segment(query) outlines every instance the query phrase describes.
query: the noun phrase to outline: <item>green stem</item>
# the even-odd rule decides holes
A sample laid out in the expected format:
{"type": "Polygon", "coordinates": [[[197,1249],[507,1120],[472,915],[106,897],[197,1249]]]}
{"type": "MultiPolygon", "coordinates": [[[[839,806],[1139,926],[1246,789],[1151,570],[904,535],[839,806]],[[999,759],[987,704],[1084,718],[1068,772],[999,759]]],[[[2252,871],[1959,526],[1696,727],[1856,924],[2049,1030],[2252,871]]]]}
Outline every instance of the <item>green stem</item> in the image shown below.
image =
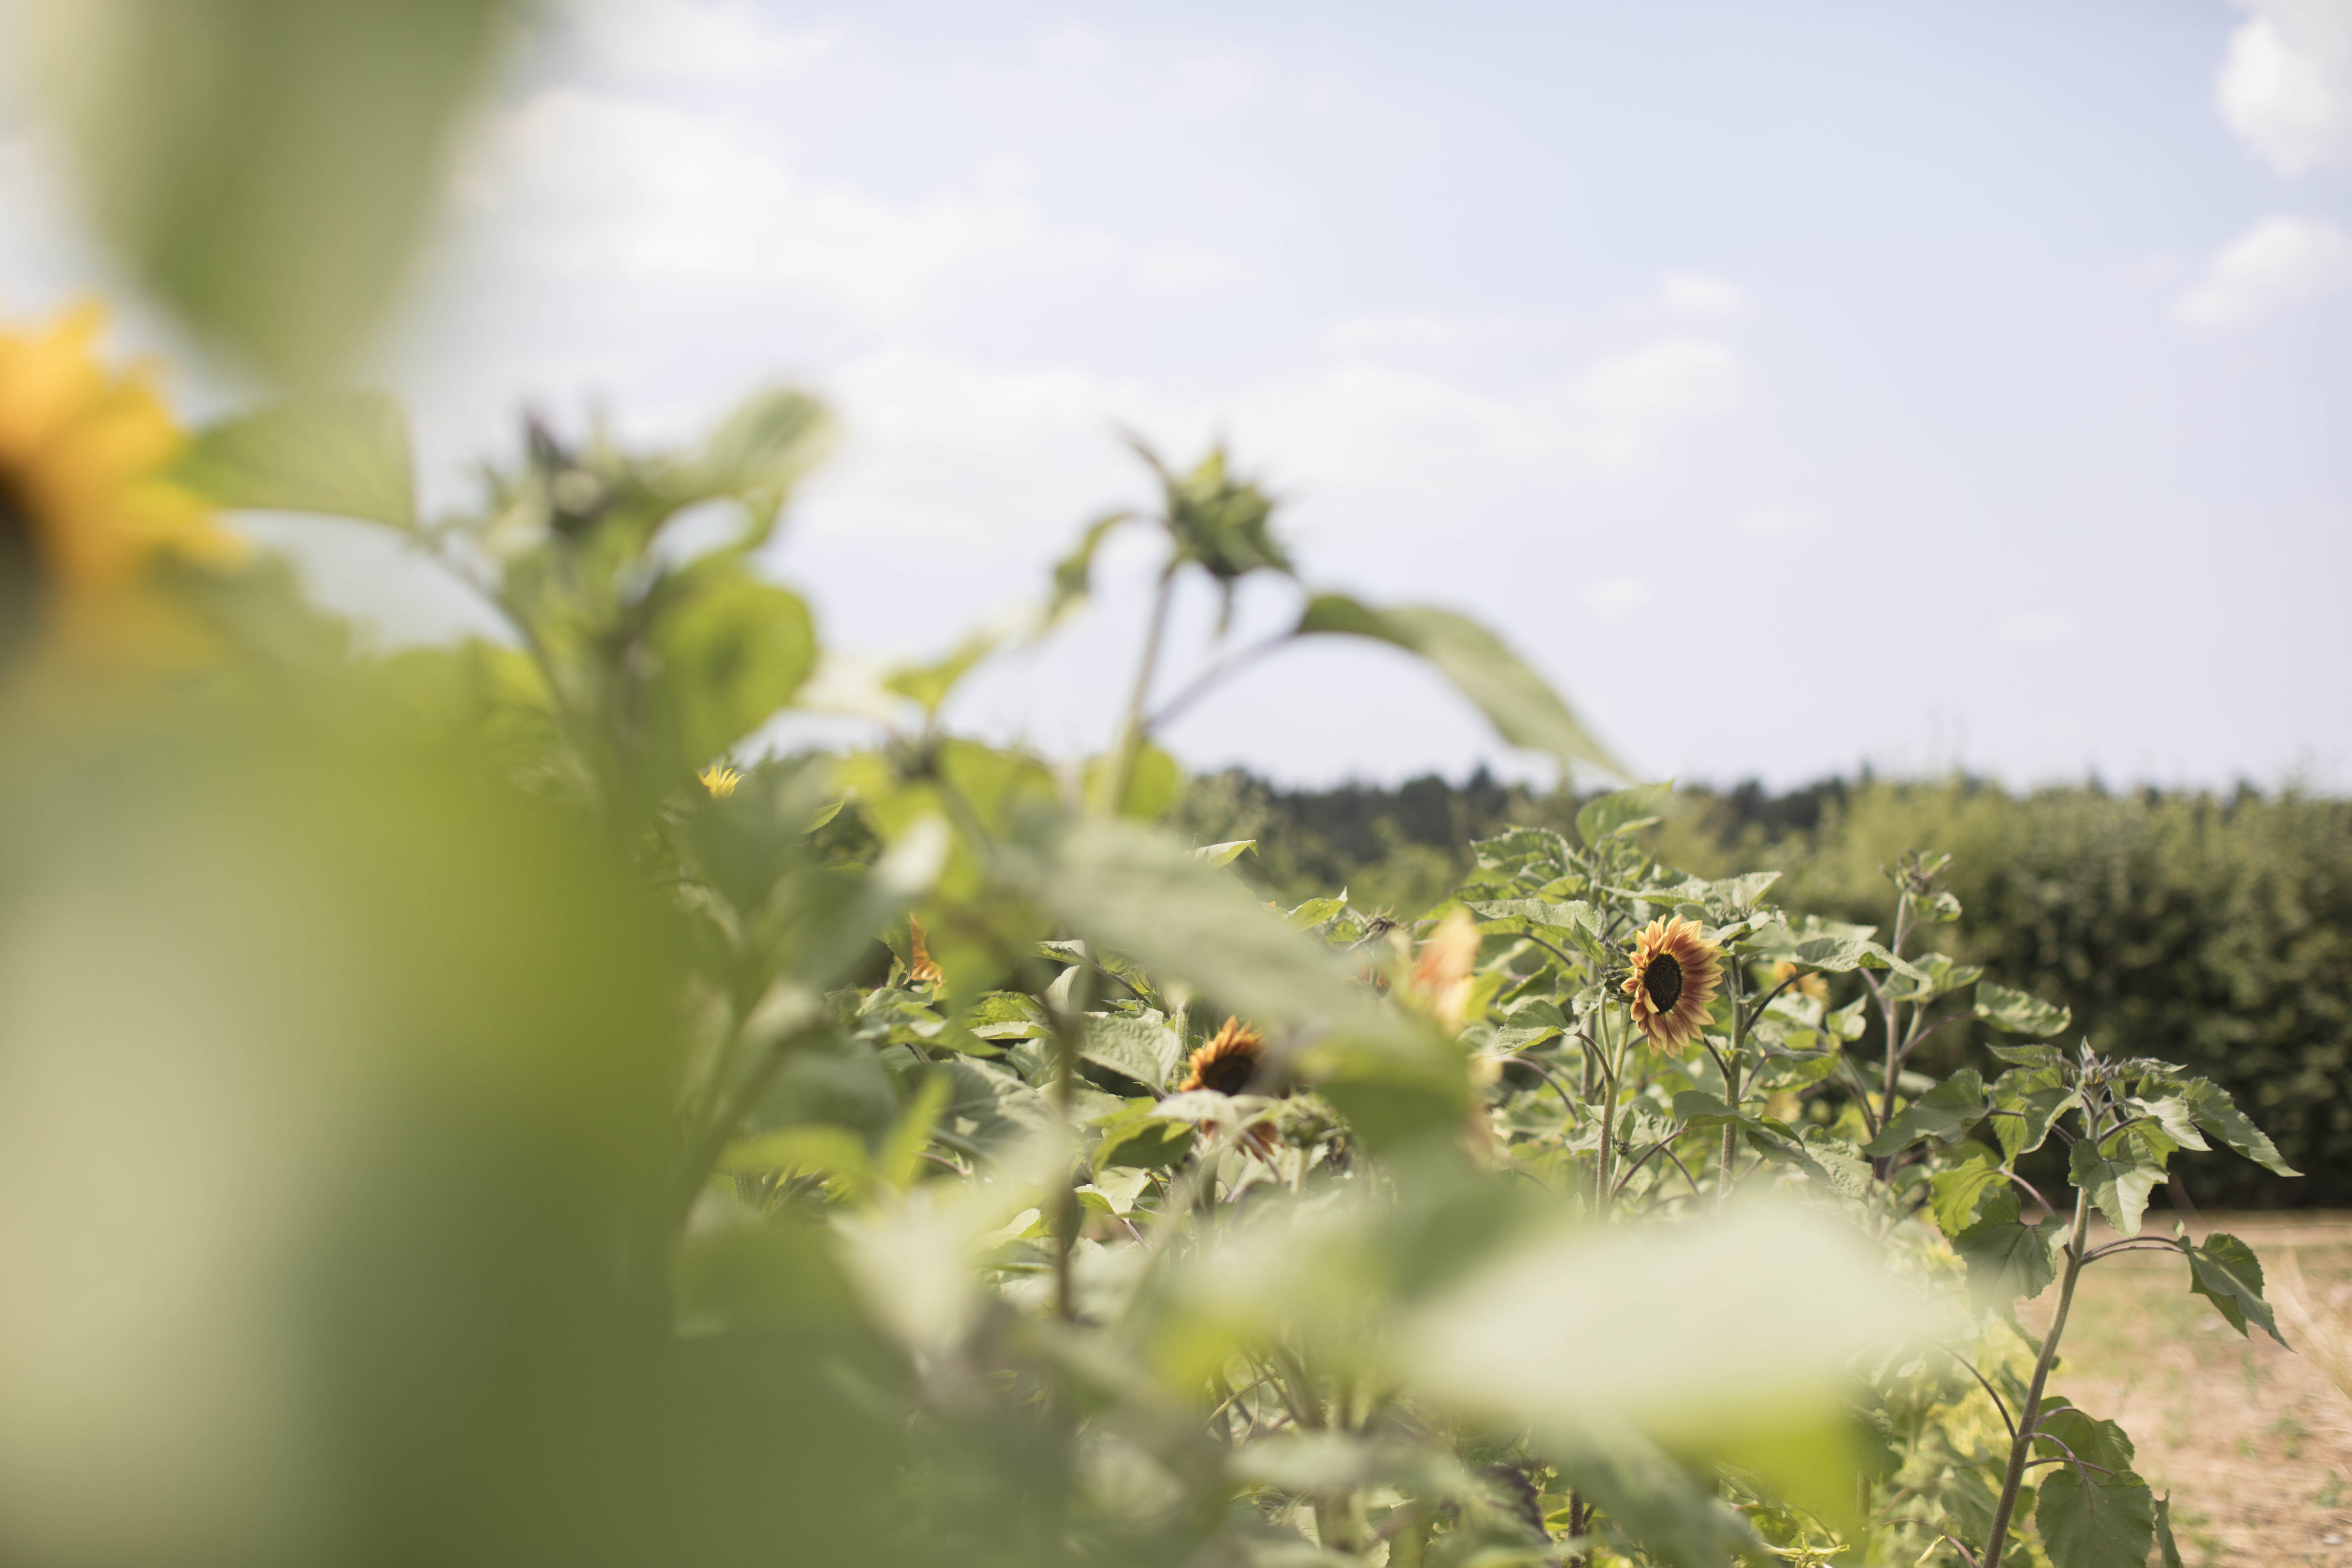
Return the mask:
{"type": "Polygon", "coordinates": [[[1144,740],[1145,710],[1161,651],[1176,580],[1176,566],[1172,563],[1160,574],[1136,678],[1122,720],[1115,751],[1096,808],[1108,815],[1118,815],[1125,799],[1133,767],[1144,740]]]}
{"type": "Polygon", "coordinates": [[[2087,1191],[2077,1188],[2077,1204],[2067,1249],[2067,1260],[2058,1305],[2045,1337],[2018,1421],[2017,1433],[1982,1560],[1985,1568],[1998,1568],[2038,1423],[2041,1402],[2068,1316],[2079,1275],[2084,1265],[2089,1210],[2087,1191]]]}

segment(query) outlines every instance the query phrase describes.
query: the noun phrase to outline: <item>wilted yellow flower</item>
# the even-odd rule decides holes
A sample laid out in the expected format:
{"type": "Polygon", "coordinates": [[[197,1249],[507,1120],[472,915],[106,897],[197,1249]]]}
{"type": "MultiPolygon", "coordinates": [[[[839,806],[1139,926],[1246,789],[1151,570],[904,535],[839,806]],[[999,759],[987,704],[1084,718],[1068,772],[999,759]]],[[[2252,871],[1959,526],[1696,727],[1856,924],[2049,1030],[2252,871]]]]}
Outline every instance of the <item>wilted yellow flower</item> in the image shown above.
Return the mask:
{"type": "Polygon", "coordinates": [[[158,556],[225,563],[243,553],[197,498],[164,476],[185,446],[185,437],[153,389],[146,368],[111,374],[93,354],[93,342],[103,325],[103,312],[95,304],[76,308],[45,328],[21,332],[0,330],[0,656],[40,641],[71,655],[114,658],[167,651],[194,636],[143,589],[158,556]]]}
{"type": "Polygon", "coordinates": [[[1459,1034],[1465,1020],[1481,936],[1468,910],[1456,906],[1421,946],[1411,974],[1413,1000],[1449,1035],[1459,1034]]]}
{"type": "Polygon", "coordinates": [[[711,798],[726,798],[732,795],[744,776],[740,771],[719,763],[712,763],[697,776],[711,798]]]}
{"type": "Polygon", "coordinates": [[[944,984],[944,973],[928,951],[924,930],[919,920],[909,916],[908,984],[912,985],[937,985],[944,984]]]}
{"type": "Polygon", "coordinates": [[[1778,987],[1787,982],[1787,991],[1825,1003],[1828,997],[1828,986],[1825,978],[1817,972],[1800,973],[1795,963],[1783,960],[1773,964],[1769,976],[1771,986],[1778,987]]]}
{"type": "Polygon", "coordinates": [[[1719,952],[1702,940],[1698,927],[1678,917],[1653,921],[1637,939],[1631,972],[1622,988],[1630,997],[1633,1021],[1655,1048],[1675,1056],[1685,1055],[1695,1039],[1721,979],[1719,952]]]}

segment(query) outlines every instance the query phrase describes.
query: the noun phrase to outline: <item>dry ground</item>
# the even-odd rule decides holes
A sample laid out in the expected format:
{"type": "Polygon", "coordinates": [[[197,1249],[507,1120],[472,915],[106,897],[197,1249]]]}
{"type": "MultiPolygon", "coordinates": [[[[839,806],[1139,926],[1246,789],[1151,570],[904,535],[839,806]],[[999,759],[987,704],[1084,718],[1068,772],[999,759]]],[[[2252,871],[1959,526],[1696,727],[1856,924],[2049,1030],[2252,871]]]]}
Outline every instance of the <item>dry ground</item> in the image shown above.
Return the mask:
{"type": "MultiPolygon", "coordinates": [[[[2096,1263],[2084,1276],[2051,1387],[2095,1415],[2119,1420],[2138,1443],[2137,1468],[2160,1496],[2169,1488],[2185,1561],[2190,1565],[2352,1565],[2352,1401],[2327,1374],[2327,1350],[2352,1347],[2352,1212],[2207,1215],[2189,1226],[2194,1236],[2220,1229],[2243,1237],[2263,1258],[2274,1308],[2292,1289],[2293,1266],[2305,1280],[2300,1298],[2320,1320],[2315,1329],[2278,1313],[2293,1354],[2256,1331],[2252,1342],[2240,1339],[2204,1299],[2188,1293],[2186,1264],[2175,1254],[2126,1254],[2096,1263]]],[[[2175,1219],[2159,1194],[2147,1228],[2168,1236],[2175,1219]]],[[[2029,1318],[2038,1331],[2055,1300],[2053,1289],[2029,1318]]]]}

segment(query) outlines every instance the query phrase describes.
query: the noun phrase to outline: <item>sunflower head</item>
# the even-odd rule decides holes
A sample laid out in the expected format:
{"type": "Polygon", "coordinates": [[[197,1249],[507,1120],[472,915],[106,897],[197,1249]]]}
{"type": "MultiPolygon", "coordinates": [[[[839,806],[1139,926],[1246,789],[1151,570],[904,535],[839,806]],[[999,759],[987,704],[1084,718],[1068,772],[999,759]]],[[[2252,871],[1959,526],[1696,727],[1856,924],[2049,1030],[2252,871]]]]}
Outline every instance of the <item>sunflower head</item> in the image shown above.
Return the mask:
{"type": "Polygon", "coordinates": [[[744,775],[738,769],[713,762],[697,775],[710,798],[722,799],[730,796],[735,793],[744,775]]]}
{"type": "Polygon", "coordinates": [[[153,593],[153,568],[168,559],[218,564],[236,560],[243,547],[219,528],[203,502],[166,476],[187,443],[142,369],[113,373],[92,352],[104,314],[86,305],[44,327],[23,332],[0,329],[0,659],[45,644],[77,658],[138,662],[158,655],[169,660],[204,639],[153,593]]]}
{"type": "Polygon", "coordinates": [[[1623,985],[1635,1024],[1654,1048],[1678,1057],[1686,1053],[1695,1040],[1721,981],[1721,955],[1701,939],[1699,927],[1678,917],[1653,921],[1636,939],[1631,972],[1623,985]]]}
{"type": "Polygon", "coordinates": [[[1241,1094],[1255,1078],[1266,1054],[1261,1032],[1229,1016],[1216,1034],[1190,1056],[1187,1077],[1177,1086],[1180,1091],[1208,1089],[1228,1095],[1241,1094]]]}
{"type": "Polygon", "coordinates": [[[1796,964],[1790,961],[1783,960],[1774,963],[1769,973],[1769,984],[1775,987],[1785,986],[1789,992],[1825,1004],[1829,995],[1826,979],[1817,972],[1800,972],[1796,964]]]}

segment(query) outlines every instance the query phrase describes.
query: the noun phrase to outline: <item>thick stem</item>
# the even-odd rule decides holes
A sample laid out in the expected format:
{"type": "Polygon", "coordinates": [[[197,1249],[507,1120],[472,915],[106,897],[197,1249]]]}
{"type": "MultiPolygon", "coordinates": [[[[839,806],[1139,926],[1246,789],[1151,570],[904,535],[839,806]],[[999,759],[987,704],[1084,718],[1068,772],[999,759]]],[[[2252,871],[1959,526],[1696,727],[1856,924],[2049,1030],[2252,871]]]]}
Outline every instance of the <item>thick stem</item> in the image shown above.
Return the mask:
{"type": "MultiPolygon", "coordinates": [[[[1738,1111],[1742,1099],[1742,1021],[1743,984],[1737,959],[1727,963],[1732,1027],[1729,1057],[1722,1068],[1726,1075],[1726,1105],[1733,1113],[1738,1111]]],[[[1722,1131],[1721,1173],[1717,1204],[1718,1211],[1727,1203],[1734,1183],[1737,1145],[1737,1123],[1727,1121],[1722,1131]]]]}
{"type": "Polygon", "coordinates": [[[2067,1259],[2059,1301],[2038,1358],[2022,1407],[2018,1414],[2017,1434],[1982,1560],[1989,1568],[1998,1568],[2038,1423],[2040,1405],[2066,1321],[2084,1257],[2089,1209],[2087,1191],[2077,1189],[2077,1204],[2067,1248],[2067,1259]]]}

